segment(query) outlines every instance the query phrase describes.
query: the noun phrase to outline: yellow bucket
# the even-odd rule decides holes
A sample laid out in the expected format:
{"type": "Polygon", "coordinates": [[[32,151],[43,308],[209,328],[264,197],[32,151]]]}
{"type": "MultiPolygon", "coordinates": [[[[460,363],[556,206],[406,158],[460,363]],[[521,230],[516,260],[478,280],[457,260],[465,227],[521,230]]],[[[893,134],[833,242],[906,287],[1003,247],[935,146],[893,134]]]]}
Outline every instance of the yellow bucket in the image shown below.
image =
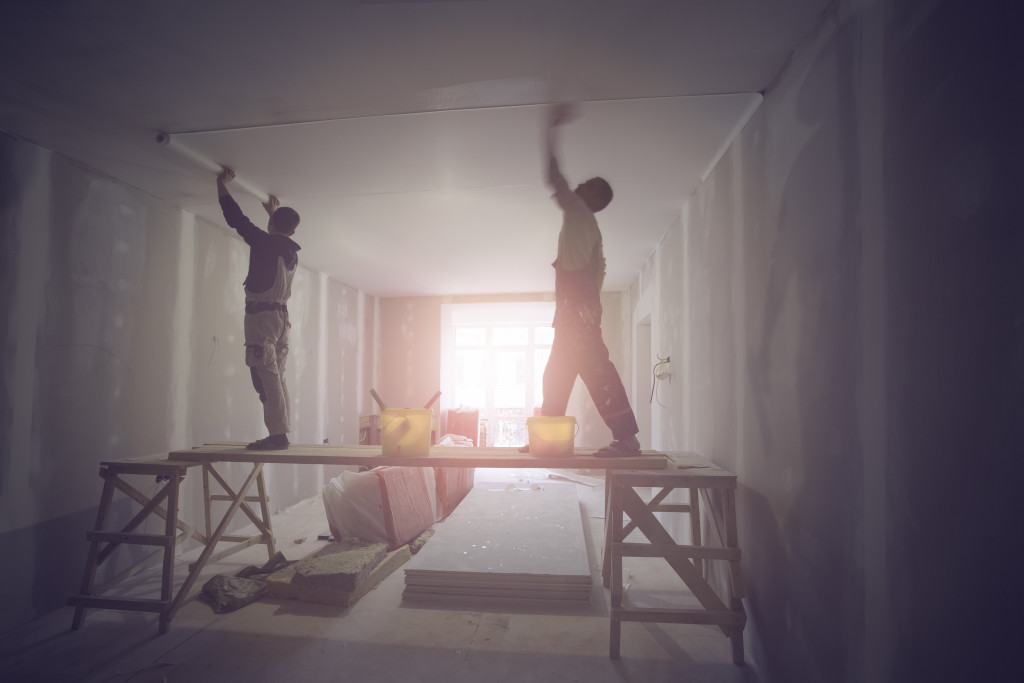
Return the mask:
{"type": "Polygon", "coordinates": [[[429,455],[432,419],[432,411],[428,409],[386,409],[381,411],[381,432],[382,454],[388,456],[416,457],[429,455]]]}
{"type": "Polygon", "coordinates": [[[527,418],[527,427],[530,451],[531,455],[537,457],[571,457],[574,453],[574,441],[576,434],[576,419],[571,416],[541,416],[527,418]]]}

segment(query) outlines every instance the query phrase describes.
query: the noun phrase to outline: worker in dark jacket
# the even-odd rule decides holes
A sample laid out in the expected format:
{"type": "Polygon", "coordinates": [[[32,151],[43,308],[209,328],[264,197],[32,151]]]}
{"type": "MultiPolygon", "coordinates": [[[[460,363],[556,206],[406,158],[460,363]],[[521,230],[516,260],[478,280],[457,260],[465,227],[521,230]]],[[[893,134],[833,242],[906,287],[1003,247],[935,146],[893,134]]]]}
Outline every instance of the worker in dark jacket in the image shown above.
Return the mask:
{"type": "Polygon", "coordinates": [[[287,305],[298,260],[299,245],[291,239],[299,223],[299,215],[294,209],[279,206],[277,198],[272,195],[263,205],[270,217],[266,231],[256,226],[244,215],[226,187],[236,174],[230,169],[224,169],[217,177],[219,202],[228,225],[237,231],[250,248],[248,275],[244,281],[245,303],[244,336],[246,365],[250,368],[253,384],[263,404],[264,421],[270,435],[248,444],[247,448],[254,450],[276,450],[289,448],[289,402],[285,376],[285,368],[288,351],[288,330],[290,326],[287,305]]]}

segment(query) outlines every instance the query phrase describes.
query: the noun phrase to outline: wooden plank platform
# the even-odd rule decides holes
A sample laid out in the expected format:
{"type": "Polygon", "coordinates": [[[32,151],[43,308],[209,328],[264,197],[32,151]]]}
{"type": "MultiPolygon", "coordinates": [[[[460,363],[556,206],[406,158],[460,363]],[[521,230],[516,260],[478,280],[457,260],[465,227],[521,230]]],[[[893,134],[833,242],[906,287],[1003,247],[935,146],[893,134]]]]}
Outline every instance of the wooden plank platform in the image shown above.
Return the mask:
{"type": "Polygon", "coordinates": [[[577,449],[573,457],[553,458],[536,457],[518,452],[517,448],[504,448],[432,447],[427,457],[384,456],[380,446],[292,445],[288,450],[262,451],[247,450],[243,444],[207,444],[188,450],[172,451],[167,458],[171,460],[209,463],[226,462],[240,462],[270,464],[358,465],[368,467],[384,465],[425,467],[527,468],[584,469],[625,469],[636,470],[665,469],[669,463],[668,455],[654,451],[644,451],[638,456],[616,458],[594,457],[595,449],[577,449]]]}

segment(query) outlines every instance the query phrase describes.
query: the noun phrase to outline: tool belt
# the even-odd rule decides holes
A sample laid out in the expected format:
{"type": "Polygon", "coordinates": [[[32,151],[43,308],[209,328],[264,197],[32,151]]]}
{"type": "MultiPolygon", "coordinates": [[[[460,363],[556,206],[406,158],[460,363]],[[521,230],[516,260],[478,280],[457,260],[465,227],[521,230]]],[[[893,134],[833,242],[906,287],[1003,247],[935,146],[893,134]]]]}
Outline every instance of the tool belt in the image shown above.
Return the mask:
{"type": "Polygon", "coordinates": [[[276,310],[287,313],[287,308],[285,304],[276,302],[246,301],[245,308],[245,312],[248,314],[254,314],[267,311],[276,310]]]}

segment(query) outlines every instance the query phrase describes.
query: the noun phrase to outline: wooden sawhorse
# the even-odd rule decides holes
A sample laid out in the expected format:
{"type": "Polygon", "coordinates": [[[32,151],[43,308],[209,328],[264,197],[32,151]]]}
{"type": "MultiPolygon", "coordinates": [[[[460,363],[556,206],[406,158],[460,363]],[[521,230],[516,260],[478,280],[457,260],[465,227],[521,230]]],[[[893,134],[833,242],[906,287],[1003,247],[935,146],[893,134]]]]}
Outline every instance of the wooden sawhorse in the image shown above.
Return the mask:
{"type": "Polygon", "coordinates": [[[87,608],[150,612],[159,614],[159,633],[167,633],[171,620],[207,562],[218,560],[258,543],[267,544],[269,557],[274,556],[274,543],[262,464],[254,467],[242,489],[237,494],[211,465],[192,461],[148,458],[144,459],[101,462],[99,473],[104,482],[94,530],[86,533],[89,548],[80,593],[67,599],[75,609],[71,628],[76,631],[84,622],[87,608]],[[95,583],[97,568],[122,544],[155,546],[163,549],[160,598],[115,597],[97,594],[95,583]],[[203,466],[203,487],[206,530],[205,535],[178,519],[180,485],[190,467],[203,466]],[[206,546],[197,561],[190,564],[189,573],[181,587],[174,593],[174,562],[178,544],[190,537],[206,546]],[[139,512],[119,531],[105,531],[115,490],[121,491],[141,506],[139,512]],[[249,537],[224,535],[227,523],[237,508],[242,509],[257,526],[258,534],[249,537]],[[163,485],[151,499],[134,487],[124,478],[130,475],[155,476],[163,485]],[[211,501],[231,501],[229,512],[215,532],[211,533],[211,501]],[[153,514],[165,520],[162,534],[137,534],[136,529],[153,514]],[[211,475],[227,494],[211,494],[209,479],[211,475]],[[246,502],[260,502],[262,518],[258,517],[246,502]],[[234,542],[232,547],[214,553],[217,542],[234,542]],[[244,496],[255,481],[259,496],[244,496]]]}
{"type": "Polygon", "coordinates": [[[734,664],[742,664],[744,659],[743,630],[747,619],[741,599],[745,596],[738,543],[735,503],[736,476],[714,465],[708,460],[694,454],[670,454],[671,462],[665,470],[609,470],[607,480],[606,544],[604,553],[603,580],[611,595],[611,621],[609,655],[613,660],[620,657],[621,622],[626,621],[664,623],[716,624],[731,641],[734,664]],[[641,557],[664,558],[705,609],[664,609],[623,607],[622,557],[641,557]],[[691,545],[678,545],[656,516],[654,512],[681,512],[690,514],[691,545]],[[728,562],[727,595],[721,598],[708,581],[708,562],[716,560],[728,562]],[[719,546],[711,547],[701,544],[700,498],[704,499],[719,546]],[[689,489],[689,504],[666,504],[662,502],[673,489],[689,489]],[[636,487],[660,488],[649,503],[645,503],[636,491],[636,487]],[[625,542],[625,538],[636,528],[647,538],[648,543],[625,542]],[[709,494],[712,489],[721,494],[721,516],[717,515],[709,494]],[[629,524],[624,526],[624,516],[629,516],[629,524]]]}

